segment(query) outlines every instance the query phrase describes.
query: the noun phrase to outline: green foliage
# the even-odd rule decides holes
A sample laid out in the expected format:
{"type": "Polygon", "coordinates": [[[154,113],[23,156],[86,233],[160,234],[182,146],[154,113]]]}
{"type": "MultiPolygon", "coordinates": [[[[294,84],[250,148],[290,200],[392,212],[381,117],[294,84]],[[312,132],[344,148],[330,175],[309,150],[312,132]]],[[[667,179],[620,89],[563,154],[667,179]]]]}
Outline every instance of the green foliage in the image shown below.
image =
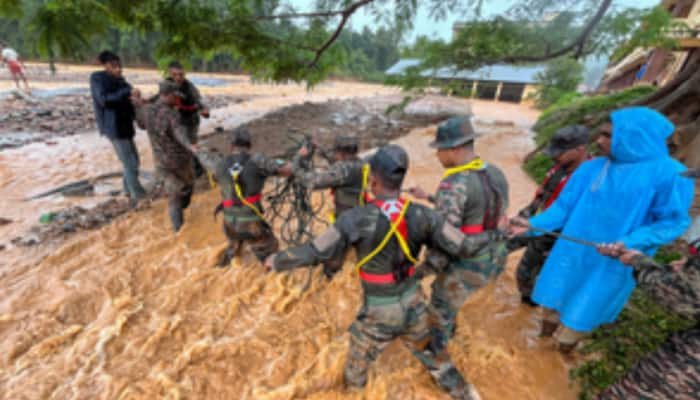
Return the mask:
{"type": "Polygon", "coordinates": [[[527,174],[535,180],[538,184],[542,183],[546,174],[554,165],[554,161],[549,157],[543,154],[536,154],[522,166],[527,174]]]}
{"type": "Polygon", "coordinates": [[[685,31],[689,29],[687,25],[674,19],[669,12],[665,10],[662,6],[657,6],[644,15],[638,16],[632,16],[632,18],[637,18],[638,21],[618,21],[618,26],[611,26],[612,29],[616,29],[619,33],[624,35],[624,31],[630,32],[630,25],[634,25],[633,30],[628,39],[621,44],[611,55],[611,61],[616,62],[621,60],[637,48],[658,48],[673,49],[678,46],[678,42],[670,34],[670,32],[685,31]]]}
{"type": "Polygon", "coordinates": [[[561,58],[550,61],[546,70],[537,74],[536,79],[538,86],[535,102],[537,107],[541,109],[548,107],[555,103],[564,95],[574,91],[583,79],[583,65],[576,60],[569,58],[561,58]]]}
{"type": "Polygon", "coordinates": [[[580,351],[584,354],[589,356],[586,361],[570,373],[571,377],[577,381],[581,388],[579,399],[592,399],[596,393],[612,384],[617,380],[635,363],[645,355],[654,350],[665,341],[670,333],[692,327],[693,323],[663,309],[652,301],[642,290],[636,290],[632,295],[627,305],[614,324],[604,326],[595,330],[580,351]]]}
{"type": "Polygon", "coordinates": [[[596,126],[608,116],[609,112],[615,109],[629,104],[652,93],[656,88],[649,86],[638,86],[612,94],[582,98],[573,101],[560,107],[551,107],[541,114],[533,129],[536,133],[535,140],[538,145],[546,144],[557,130],[563,127],[574,124],[585,124],[591,126],[596,126]]]}

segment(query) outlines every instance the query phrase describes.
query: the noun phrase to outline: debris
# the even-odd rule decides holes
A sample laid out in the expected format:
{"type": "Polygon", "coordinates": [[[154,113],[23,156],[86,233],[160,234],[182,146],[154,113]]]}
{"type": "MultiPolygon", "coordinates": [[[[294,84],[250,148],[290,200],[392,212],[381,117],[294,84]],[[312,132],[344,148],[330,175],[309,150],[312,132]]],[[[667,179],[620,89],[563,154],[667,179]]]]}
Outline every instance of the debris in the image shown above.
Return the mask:
{"type": "Polygon", "coordinates": [[[0,226],[2,226],[10,224],[14,221],[11,220],[6,218],[0,217],[0,226]]]}

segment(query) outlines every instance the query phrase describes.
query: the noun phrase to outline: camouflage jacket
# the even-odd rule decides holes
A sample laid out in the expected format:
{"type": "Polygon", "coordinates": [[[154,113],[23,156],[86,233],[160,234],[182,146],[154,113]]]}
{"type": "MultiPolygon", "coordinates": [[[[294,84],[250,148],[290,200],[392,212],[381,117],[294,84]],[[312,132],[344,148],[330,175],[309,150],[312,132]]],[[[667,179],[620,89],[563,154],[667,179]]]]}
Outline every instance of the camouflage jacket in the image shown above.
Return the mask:
{"type": "Polygon", "coordinates": [[[206,108],[206,107],[202,100],[201,94],[193,83],[186,79],[185,82],[181,85],[179,90],[184,96],[178,105],[178,109],[180,113],[182,123],[187,126],[194,126],[199,124],[200,120],[199,115],[199,111],[206,108]]]}
{"type": "Polygon", "coordinates": [[[668,266],[661,266],[655,263],[653,259],[645,256],[640,256],[635,260],[634,273],[637,284],[663,306],[687,318],[698,320],[700,316],[700,256],[692,256],[679,272],[675,272],[668,266]]]}
{"type": "Polygon", "coordinates": [[[520,211],[519,215],[524,218],[529,218],[544,210],[553,203],[571,174],[564,168],[555,166],[548,171],[542,184],[538,189],[532,202],[520,211]]]}
{"type": "Polygon", "coordinates": [[[141,128],[146,129],[150,140],[154,158],[156,165],[161,168],[174,170],[186,166],[190,167],[190,162],[192,158],[192,154],[188,148],[191,144],[186,127],[181,124],[179,115],[176,109],[160,101],[152,102],[137,108],[136,113],[136,119],[138,124],[141,128]]]}
{"type": "Polygon", "coordinates": [[[327,170],[317,171],[303,171],[296,161],[294,167],[294,174],[301,179],[305,186],[314,189],[333,189],[335,211],[337,215],[360,204],[360,197],[362,194],[362,169],[365,161],[357,158],[346,161],[339,161],[332,164],[327,170]]]}
{"type": "MultiPolygon", "coordinates": [[[[390,221],[377,206],[372,204],[362,207],[356,207],[340,215],[335,224],[309,243],[277,253],[274,258],[274,270],[283,271],[306,265],[313,265],[329,259],[352,246],[356,248],[358,261],[362,259],[376,249],[390,229],[390,221]]],[[[448,254],[463,257],[470,257],[487,244],[490,239],[487,234],[465,236],[458,230],[443,220],[439,215],[429,208],[418,204],[410,204],[404,218],[407,225],[408,245],[412,254],[419,254],[422,245],[430,245],[448,254]]],[[[396,238],[392,237],[386,246],[368,262],[362,266],[361,272],[379,275],[391,274],[395,272],[397,264],[403,262],[404,256],[396,238]]],[[[391,283],[376,284],[361,280],[365,296],[376,297],[397,296],[416,287],[418,281],[416,275],[391,283]]]]}
{"type": "MultiPolygon", "coordinates": [[[[228,155],[212,152],[198,151],[197,156],[203,166],[213,174],[219,184],[223,200],[233,200],[237,205],[224,208],[224,216],[234,216],[255,219],[254,211],[244,205],[240,204],[235,189],[233,176],[231,172],[232,167],[238,165],[242,168],[237,180],[243,197],[246,198],[260,194],[268,177],[277,174],[280,167],[285,163],[281,160],[269,158],[262,154],[237,151],[228,155]]],[[[260,202],[255,205],[262,211],[260,202]]]]}
{"type": "MultiPolygon", "coordinates": [[[[465,171],[448,176],[440,182],[437,192],[433,199],[436,212],[452,225],[458,228],[471,225],[479,225],[483,223],[486,204],[484,187],[476,171],[465,171]]],[[[487,163],[486,172],[493,187],[500,197],[500,206],[499,215],[504,215],[509,203],[507,180],[500,169],[487,163]]]]}

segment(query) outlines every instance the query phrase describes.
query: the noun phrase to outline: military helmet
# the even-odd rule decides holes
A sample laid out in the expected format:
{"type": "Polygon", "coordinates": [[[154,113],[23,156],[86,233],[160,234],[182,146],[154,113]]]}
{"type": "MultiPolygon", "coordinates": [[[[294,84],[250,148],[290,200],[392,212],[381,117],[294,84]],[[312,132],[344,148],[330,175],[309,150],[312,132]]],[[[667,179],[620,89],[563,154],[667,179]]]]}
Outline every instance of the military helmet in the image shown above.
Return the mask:
{"type": "Polygon", "coordinates": [[[551,140],[549,146],[545,148],[544,153],[551,158],[555,158],[567,151],[588,143],[590,134],[590,130],[586,127],[582,125],[570,125],[557,130],[551,140]]]}
{"type": "Polygon", "coordinates": [[[352,153],[356,153],[358,150],[358,140],[356,136],[346,135],[339,135],[335,137],[334,146],[334,150],[352,153]]]}
{"type": "Polygon", "coordinates": [[[239,127],[233,131],[233,133],[231,136],[231,143],[235,146],[241,146],[250,147],[252,142],[251,135],[247,128],[239,127]]]}
{"type": "Polygon", "coordinates": [[[381,178],[383,183],[394,189],[400,188],[409,166],[409,160],[406,151],[401,147],[394,144],[381,147],[370,159],[369,162],[372,173],[377,175],[381,178]]]}
{"type": "Polygon", "coordinates": [[[469,117],[467,116],[457,116],[451,118],[439,125],[436,135],[436,139],[430,143],[431,147],[439,149],[448,149],[457,147],[465,144],[474,141],[477,136],[469,117]]]}

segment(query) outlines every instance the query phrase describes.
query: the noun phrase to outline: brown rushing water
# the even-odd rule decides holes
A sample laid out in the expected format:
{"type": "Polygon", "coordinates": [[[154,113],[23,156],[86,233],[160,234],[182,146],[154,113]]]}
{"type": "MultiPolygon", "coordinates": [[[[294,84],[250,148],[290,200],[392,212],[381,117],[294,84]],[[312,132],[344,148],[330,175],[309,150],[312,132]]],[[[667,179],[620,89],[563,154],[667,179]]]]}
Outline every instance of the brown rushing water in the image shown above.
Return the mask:
{"type": "MultiPolygon", "coordinates": [[[[362,391],[343,390],[341,376],[347,350],[348,328],[361,302],[359,283],[348,267],[330,283],[315,270],[310,289],[300,293],[308,270],[279,275],[265,274],[249,251],[227,271],[213,268],[219,253],[225,248],[225,237],[210,213],[220,197],[212,191],[197,195],[186,215],[187,223],[177,235],[171,233],[163,200],[149,209],[123,217],[98,230],[80,233],[56,248],[30,251],[15,249],[1,253],[0,278],[0,399],[363,399],[448,399],[399,342],[391,345],[373,366],[367,388],[362,391]]],[[[517,257],[510,257],[508,271],[495,282],[472,296],[461,310],[457,334],[449,349],[458,367],[479,389],[484,399],[575,399],[575,393],[567,378],[568,363],[552,348],[552,342],[536,339],[538,313],[520,305],[512,273],[517,257]]],[[[47,187],[113,169],[116,165],[107,145],[85,136],[67,139],[54,148],[28,147],[0,154],[0,189],[3,212],[24,226],[44,208],[65,201],[57,198],[24,205],[13,199],[35,193],[36,182],[47,187]]],[[[476,145],[483,158],[502,167],[511,181],[512,211],[528,201],[535,187],[520,170],[521,157],[532,146],[524,129],[493,128],[476,145]]],[[[409,150],[412,165],[407,184],[418,184],[432,190],[441,171],[427,144],[434,129],[425,127],[397,141],[409,150]]],[[[475,115],[488,119],[517,119],[520,126],[530,123],[534,114],[516,106],[476,103],[475,115]]],[[[3,227],[3,235],[20,228],[3,227]]],[[[140,140],[143,155],[150,153],[140,140]]]]}

